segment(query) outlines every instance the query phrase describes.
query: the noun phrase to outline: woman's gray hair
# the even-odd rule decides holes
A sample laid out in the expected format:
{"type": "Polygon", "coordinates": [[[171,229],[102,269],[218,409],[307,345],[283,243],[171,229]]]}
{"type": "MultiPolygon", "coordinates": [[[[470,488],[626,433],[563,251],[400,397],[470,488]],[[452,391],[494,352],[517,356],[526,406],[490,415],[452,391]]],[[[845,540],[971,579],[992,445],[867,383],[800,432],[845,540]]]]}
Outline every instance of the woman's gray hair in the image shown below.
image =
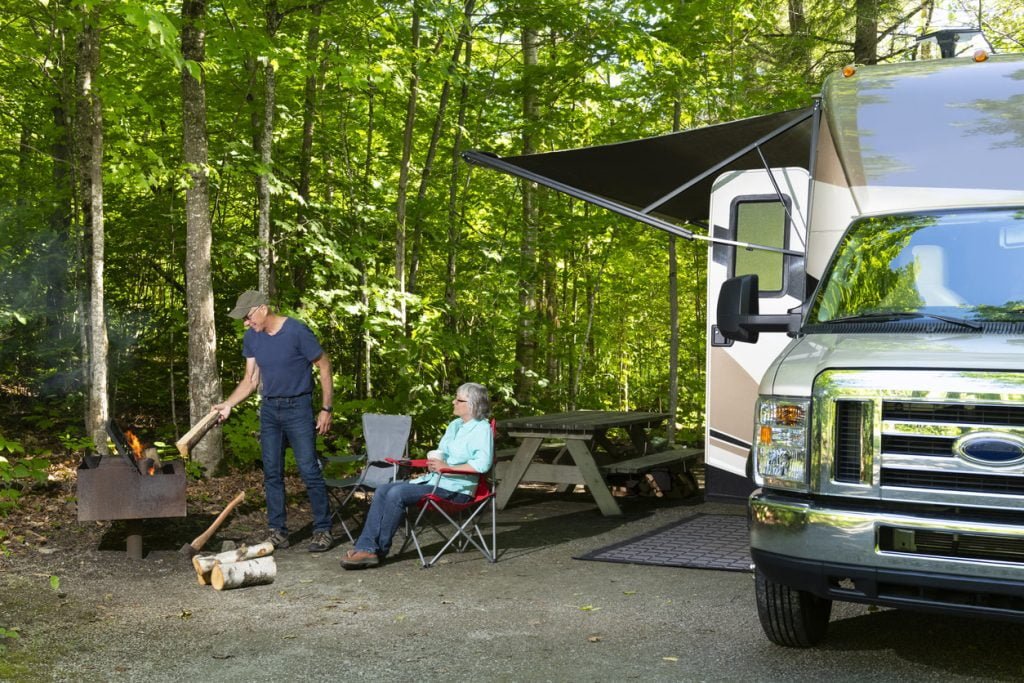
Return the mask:
{"type": "Polygon", "coordinates": [[[473,419],[488,419],[490,412],[490,403],[487,390],[483,385],[476,383],[465,383],[458,387],[456,394],[465,398],[469,405],[473,419]]]}

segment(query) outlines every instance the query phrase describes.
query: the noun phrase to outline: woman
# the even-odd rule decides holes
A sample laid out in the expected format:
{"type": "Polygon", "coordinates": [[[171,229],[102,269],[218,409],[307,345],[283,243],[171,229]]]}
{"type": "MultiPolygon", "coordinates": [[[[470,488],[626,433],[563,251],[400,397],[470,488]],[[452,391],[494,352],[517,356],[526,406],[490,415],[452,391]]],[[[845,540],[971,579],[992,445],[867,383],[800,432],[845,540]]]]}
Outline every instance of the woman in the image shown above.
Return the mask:
{"type": "Polygon", "coordinates": [[[440,469],[452,470],[476,474],[489,471],[493,461],[493,438],[488,418],[490,406],[486,388],[477,383],[466,383],[458,388],[453,404],[453,414],[457,417],[448,426],[438,446],[442,458],[428,460],[428,473],[413,480],[388,483],[377,488],[363,528],[354,546],[340,561],[344,569],[359,569],[377,566],[390,550],[393,537],[404,518],[406,509],[432,490],[436,482],[435,495],[457,503],[465,503],[472,499],[477,485],[477,476],[462,476],[448,472],[441,474],[440,469]]]}

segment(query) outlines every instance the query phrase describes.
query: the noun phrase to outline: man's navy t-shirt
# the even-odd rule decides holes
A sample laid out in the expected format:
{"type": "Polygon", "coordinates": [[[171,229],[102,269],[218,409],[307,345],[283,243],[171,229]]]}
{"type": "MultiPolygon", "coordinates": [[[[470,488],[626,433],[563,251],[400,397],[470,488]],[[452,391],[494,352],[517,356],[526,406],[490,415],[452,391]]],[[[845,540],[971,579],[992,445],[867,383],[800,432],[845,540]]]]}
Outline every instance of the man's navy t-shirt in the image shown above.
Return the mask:
{"type": "Polygon", "coordinates": [[[313,382],[310,370],[311,363],[321,356],[323,351],[316,337],[305,324],[287,317],[281,328],[273,335],[248,329],[243,336],[243,357],[254,358],[259,368],[262,382],[261,395],[265,397],[290,397],[313,392],[313,382]]]}

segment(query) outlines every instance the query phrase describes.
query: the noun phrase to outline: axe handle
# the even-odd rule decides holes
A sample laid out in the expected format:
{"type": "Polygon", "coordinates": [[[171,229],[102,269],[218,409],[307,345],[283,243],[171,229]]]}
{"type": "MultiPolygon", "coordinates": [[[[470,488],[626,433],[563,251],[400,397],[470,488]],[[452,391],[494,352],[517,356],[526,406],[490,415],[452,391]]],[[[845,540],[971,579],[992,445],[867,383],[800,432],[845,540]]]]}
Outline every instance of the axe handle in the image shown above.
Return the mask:
{"type": "Polygon", "coordinates": [[[190,543],[190,545],[195,551],[199,551],[220,526],[233,509],[243,501],[245,497],[245,492],[243,491],[234,498],[225,508],[212,523],[208,529],[190,543]]]}

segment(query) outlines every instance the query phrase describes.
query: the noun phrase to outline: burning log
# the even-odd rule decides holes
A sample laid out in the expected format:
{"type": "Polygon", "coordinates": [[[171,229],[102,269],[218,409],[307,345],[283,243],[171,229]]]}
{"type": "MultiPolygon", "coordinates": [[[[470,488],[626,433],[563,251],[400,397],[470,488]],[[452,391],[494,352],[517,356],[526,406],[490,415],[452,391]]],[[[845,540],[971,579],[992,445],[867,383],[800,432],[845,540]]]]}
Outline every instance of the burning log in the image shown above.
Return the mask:
{"type": "Polygon", "coordinates": [[[209,585],[212,571],[219,564],[229,564],[267,556],[273,553],[274,547],[269,541],[250,546],[243,546],[237,549],[213,555],[200,555],[193,557],[192,562],[197,574],[198,585],[209,585]]]}
{"type": "Polygon", "coordinates": [[[272,555],[243,561],[216,565],[211,572],[211,584],[215,590],[221,591],[227,589],[267,584],[272,583],[276,577],[276,562],[272,555]]]}
{"type": "Polygon", "coordinates": [[[152,476],[161,471],[162,463],[156,447],[148,447],[143,450],[141,459],[139,459],[139,467],[142,473],[152,476]]]}
{"type": "Polygon", "coordinates": [[[219,423],[220,419],[220,414],[218,410],[213,410],[198,422],[182,437],[175,444],[178,450],[183,457],[188,457],[191,450],[213,427],[219,423]]]}

